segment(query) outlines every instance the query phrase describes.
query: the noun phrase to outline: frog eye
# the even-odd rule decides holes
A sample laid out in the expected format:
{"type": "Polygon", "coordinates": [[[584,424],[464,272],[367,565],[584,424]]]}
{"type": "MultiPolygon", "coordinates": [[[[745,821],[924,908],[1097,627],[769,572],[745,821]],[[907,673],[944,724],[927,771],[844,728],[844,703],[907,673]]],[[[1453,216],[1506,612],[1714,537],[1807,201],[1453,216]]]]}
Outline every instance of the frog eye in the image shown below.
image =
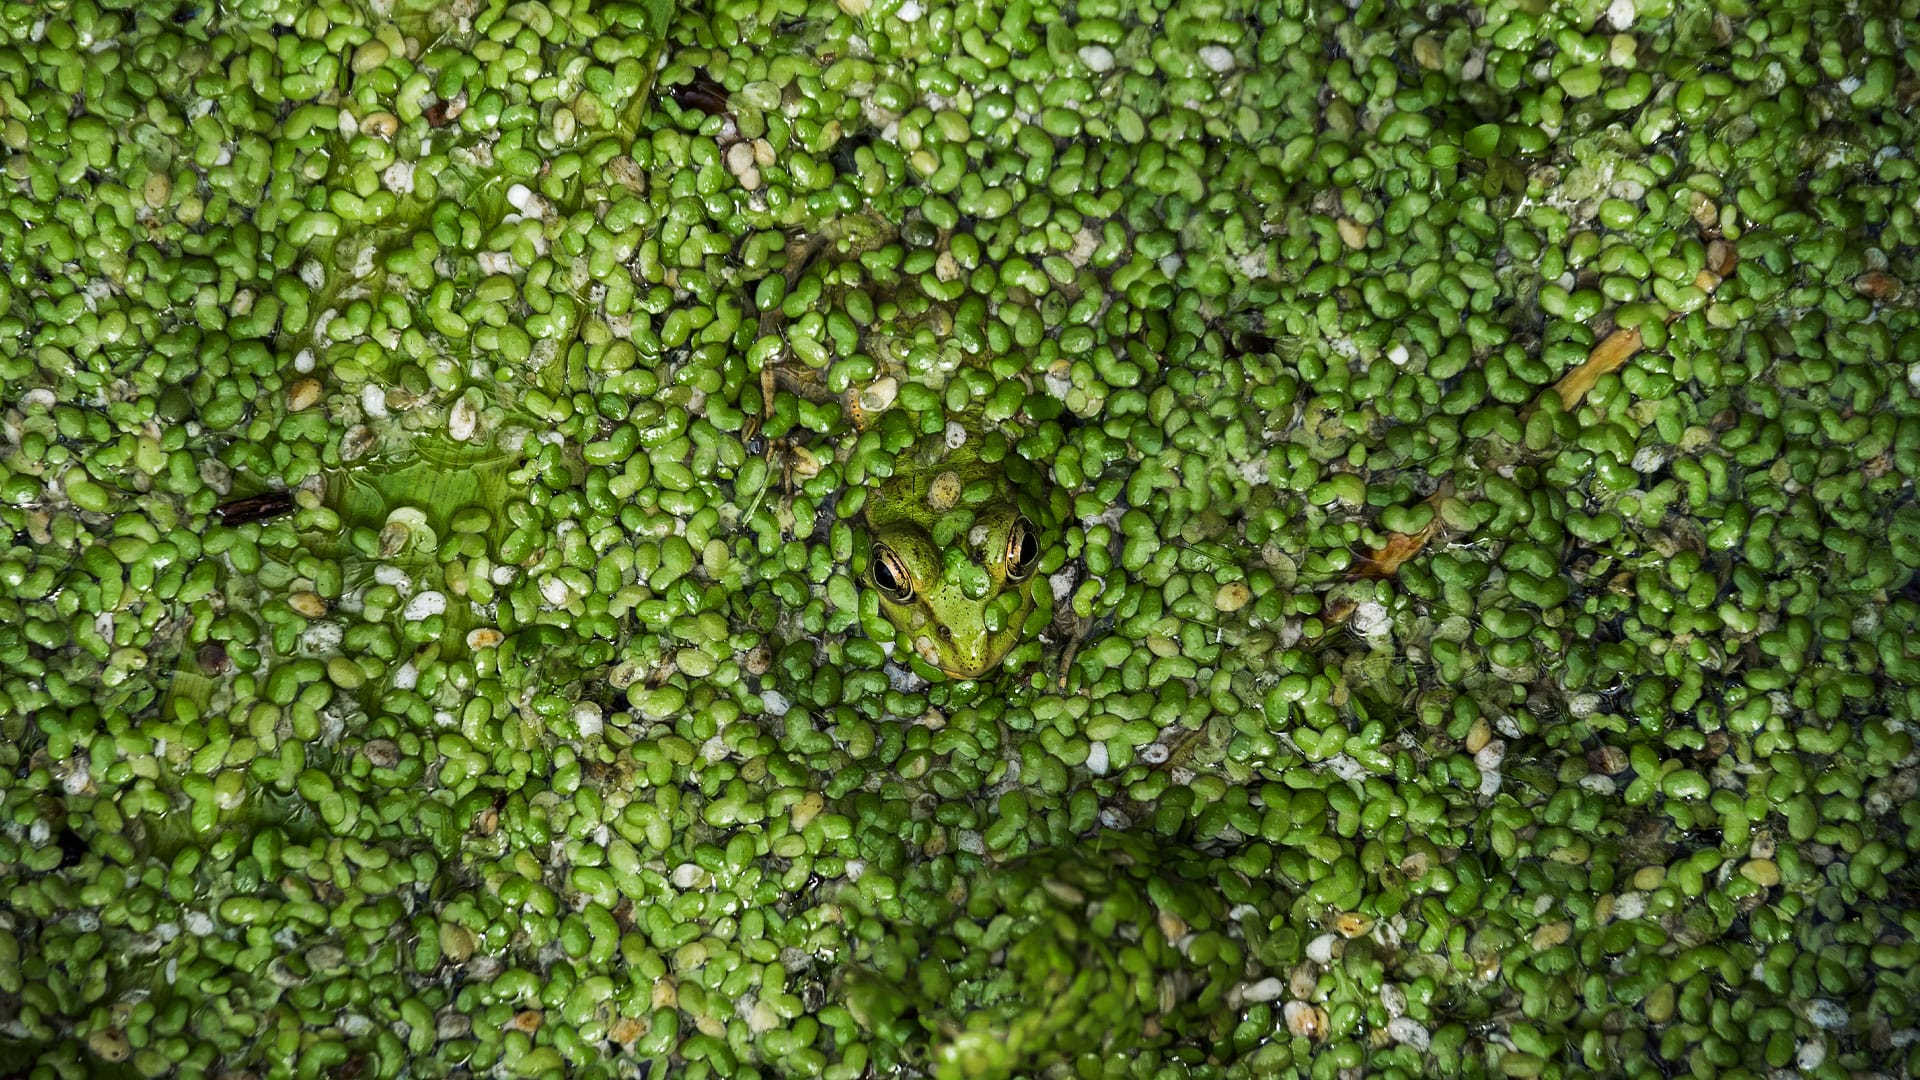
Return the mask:
{"type": "Polygon", "coordinates": [[[1039,560],[1040,551],[1035,530],[1031,522],[1023,517],[1016,519],[1009,533],[1006,555],[1007,579],[1015,583],[1023,582],[1033,574],[1039,560]]]}
{"type": "Polygon", "coordinates": [[[904,604],[912,600],[914,592],[910,575],[898,554],[884,545],[875,544],[871,554],[871,577],[875,586],[891,601],[904,604]]]}

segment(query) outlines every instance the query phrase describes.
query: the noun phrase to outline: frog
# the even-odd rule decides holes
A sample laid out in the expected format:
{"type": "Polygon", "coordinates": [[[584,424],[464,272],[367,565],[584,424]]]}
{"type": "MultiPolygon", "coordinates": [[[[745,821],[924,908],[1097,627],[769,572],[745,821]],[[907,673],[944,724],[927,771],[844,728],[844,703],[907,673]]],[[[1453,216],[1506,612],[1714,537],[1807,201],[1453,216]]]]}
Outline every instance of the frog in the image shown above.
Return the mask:
{"type": "MultiPolygon", "coordinates": [[[[1056,567],[1067,496],[1046,483],[1047,470],[1016,450],[1033,384],[1022,357],[945,349],[945,360],[910,375],[907,356],[916,349],[936,351],[955,331],[955,313],[924,297],[895,295],[883,298],[888,328],[858,335],[868,369],[861,381],[833,388],[824,373],[846,342],[815,343],[810,361],[790,349],[774,349],[759,369],[761,416],[749,419],[749,445],[773,418],[781,391],[818,404],[835,402],[854,433],[875,433],[896,451],[888,475],[866,477],[859,514],[865,559],[854,559],[861,582],[878,602],[862,597],[862,621],[870,635],[891,644],[893,658],[925,678],[982,679],[994,672],[1017,647],[1049,631],[1075,645],[1085,633],[1085,620],[1054,617],[1054,584],[1075,578],[1044,574],[1041,566],[1056,567]],[[907,381],[944,395],[949,410],[938,419],[916,412],[911,420],[896,405],[907,381]]],[[[838,267],[897,237],[879,217],[850,213],[789,239],[784,293],[795,293],[803,276],[817,272],[827,282],[838,267]]],[[[817,472],[819,457],[804,447],[787,448],[787,481],[817,472]]],[[[763,340],[777,340],[785,330],[786,311],[771,307],[757,313],[763,340]]],[[[903,237],[918,246],[944,242],[945,236],[924,228],[925,236],[903,237]]]]}
{"type": "Polygon", "coordinates": [[[905,646],[918,661],[952,679],[979,679],[994,671],[1017,645],[1033,638],[1052,620],[1052,592],[1041,562],[1057,531],[1058,516],[1038,468],[1007,448],[1000,432],[981,430],[977,423],[950,419],[944,431],[924,436],[896,458],[895,472],[870,487],[861,512],[868,546],[864,582],[877,594],[880,614],[893,629],[896,647],[905,646]]]}

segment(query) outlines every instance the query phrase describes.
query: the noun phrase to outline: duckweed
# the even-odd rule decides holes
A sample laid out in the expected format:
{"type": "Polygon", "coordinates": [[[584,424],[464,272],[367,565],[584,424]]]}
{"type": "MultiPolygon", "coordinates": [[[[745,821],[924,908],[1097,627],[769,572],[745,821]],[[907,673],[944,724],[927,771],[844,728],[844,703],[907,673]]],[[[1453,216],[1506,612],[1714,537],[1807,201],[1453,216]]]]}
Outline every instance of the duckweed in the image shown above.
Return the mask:
{"type": "Polygon", "coordinates": [[[1379,3],[859,0],[589,6],[567,0],[118,5],[70,0],[0,9],[0,1055],[24,1075],[821,1076],[1709,1075],[1919,1072],[1914,891],[1920,440],[1914,5],[1493,3],[1417,12],[1379,3]],[[1061,528],[1036,565],[1056,604],[989,680],[932,682],[906,665],[867,585],[856,532],[868,483],[915,466],[901,452],[942,431],[981,439],[985,459],[1048,479],[1061,528]]]}

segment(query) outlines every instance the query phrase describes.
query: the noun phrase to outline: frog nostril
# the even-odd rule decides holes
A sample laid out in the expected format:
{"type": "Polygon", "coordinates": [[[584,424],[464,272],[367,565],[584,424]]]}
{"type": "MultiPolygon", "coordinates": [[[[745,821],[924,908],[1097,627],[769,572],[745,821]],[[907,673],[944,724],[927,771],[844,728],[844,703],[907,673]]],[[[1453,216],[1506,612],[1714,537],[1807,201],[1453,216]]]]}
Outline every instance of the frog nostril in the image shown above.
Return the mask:
{"type": "Polygon", "coordinates": [[[951,629],[944,625],[937,626],[937,634],[943,640],[950,642],[953,637],[951,629]]]}

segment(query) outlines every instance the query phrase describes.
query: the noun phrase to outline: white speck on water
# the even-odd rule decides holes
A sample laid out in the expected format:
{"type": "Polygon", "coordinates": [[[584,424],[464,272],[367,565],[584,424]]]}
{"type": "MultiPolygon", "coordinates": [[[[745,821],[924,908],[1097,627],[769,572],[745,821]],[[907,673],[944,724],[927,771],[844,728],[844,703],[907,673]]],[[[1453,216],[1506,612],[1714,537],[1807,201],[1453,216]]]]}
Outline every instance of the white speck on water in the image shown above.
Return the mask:
{"type": "Polygon", "coordinates": [[[432,590],[425,590],[410,598],[403,610],[403,619],[410,622],[417,622],[445,612],[447,607],[447,599],[444,593],[432,590]]]}
{"type": "Polygon", "coordinates": [[[1658,471],[1666,463],[1667,455],[1663,449],[1655,446],[1647,446],[1638,449],[1631,460],[1630,465],[1637,473],[1646,474],[1658,471]]]}
{"type": "Polygon", "coordinates": [[[1352,625],[1355,631],[1364,637],[1372,638],[1390,634],[1392,627],[1391,615],[1385,604],[1374,599],[1357,604],[1352,615],[1352,625]]]}
{"type": "Polygon", "coordinates": [[[1612,0],[1607,9],[1607,19],[1615,31],[1625,31],[1633,25],[1637,13],[1635,0],[1612,0]]]}
{"type": "Polygon", "coordinates": [[[753,996],[742,1001],[743,1018],[751,1032],[757,1035],[771,1030],[779,1025],[780,1019],[778,1015],[770,1006],[753,996]]]}
{"type": "Polygon", "coordinates": [[[1105,776],[1109,766],[1109,753],[1105,742],[1094,742],[1090,748],[1086,762],[1087,769],[1095,776],[1105,776]]]}
{"type": "Polygon", "coordinates": [[[867,865],[866,861],[862,859],[849,859],[845,865],[845,875],[848,881],[856,884],[864,875],[867,865]]]}
{"type": "Polygon", "coordinates": [[[788,698],[776,691],[766,690],[761,692],[761,699],[769,715],[777,718],[785,716],[790,708],[790,702],[788,698]]]}
{"type": "Polygon", "coordinates": [[[675,887],[684,890],[699,888],[703,889],[712,884],[712,876],[705,869],[694,863],[683,863],[676,867],[671,874],[670,880],[675,887]]]}
{"type": "Polygon", "coordinates": [[[374,578],[377,584],[387,585],[402,590],[411,590],[412,581],[405,571],[399,567],[389,564],[378,564],[374,570],[374,578]]]}
{"type": "Polygon", "coordinates": [[[1341,779],[1356,782],[1364,782],[1369,775],[1365,767],[1350,755],[1338,754],[1327,762],[1327,769],[1341,779]]]}
{"type": "Polygon", "coordinates": [[[371,418],[385,418],[390,415],[386,401],[386,393],[384,388],[371,384],[362,387],[361,396],[361,406],[364,413],[371,418]]]}
{"type": "Polygon", "coordinates": [[[196,910],[186,913],[183,919],[184,926],[187,931],[197,937],[203,937],[212,933],[215,928],[214,920],[205,912],[196,910]]]}
{"type": "Polygon", "coordinates": [[[1340,940],[1337,934],[1329,932],[1320,935],[1309,942],[1305,951],[1306,958],[1313,963],[1324,966],[1332,963],[1334,946],[1340,940]]]}
{"type": "Polygon", "coordinates": [[[950,421],[946,426],[944,434],[944,442],[948,449],[953,450],[959,448],[967,443],[968,435],[965,426],[957,421],[950,421]]]}
{"type": "Polygon", "coordinates": [[[467,398],[463,397],[454,403],[449,413],[448,426],[449,434],[455,439],[463,442],[472,439],[476,431],[478,419],[477,411],[467,398]]]}
{"type": "Polygon", "coordinates": [[[410,690],[417,686],[419,674],[417,666],[410,659],[393,672],[392,683],[395,689],[410,690]]]}
{"type": "Polygon", "coordinates": [[[726,151],[725,162],[730,172],[736,177],[741,177],[755,167],[753,148],[749,143],[741,142],[735,144],[726,151]]]}
{"type": "Polygon", "coordinates": [[[551,606],[556,608],[563,607],[572,599],[572,592],[566,582],[555,576],[544,576],[539,583],[539,589],[544,600],[551,606]]]}
{"type": "MultiPolygon", "coordinates": [[[[1050,370],[1043,378],[1044,385],[1050,395],[1058,399],[1065,399],[1073,387],[1070,371],[1064,368],[1059,370],[1050,370]]],[[[1920,387],[1920,382],[1915,384],[1920,387]]]]}
{"type": "Polygon", "coordinates": [[[1617,783],[1612,777],[1602,774],[1588,774],[1581,777],[1577,784],[1584,790],[1603,797],[1611,796],[1617,790],[1617,783]]]}
{"type": "Polygon", "coordinates": [[[1807,1010],[1807,1018],[1810,1023],[1824,1030],[1838,1030],[1846,1027],[1850,1019],[1849,1011],[1840,1003],[1827,999],[1814,999],[1809,1004],[1807,1010]]]}
{"type": "Polygon", "coordinates": [[[411,194],[414,187],[414,166],[412,162],[404,161],[396,161],[385,169],[381,175],[383,186],[395,194],[411,194]]]}
{"type": "Polygon", "coordinates": [[[1423,1052],[1428,1048],[1430,1041],[1430,1034],[1424,1025],[1409,1017],[1399,1016],[1389,1021],[1386,1027],[1387,1034],[1396,1042],[1409,1046],[1418,1051],[1423,1052]]]}
{"type": "Polygon", "coordinates": [[[313,654],[326,654],[334,651],[340,646],[345,633],[339,623],[331,621],[318,621],[310,624],[301,634],[301,644],[304,651],[313,654]]]}
{"type": "Polygon", "coordinates": [[[1106,46],[1098,44],[1089,44],[1078,49],[1078,55],[1082,62],[1095,74],[1104,74],[1113,70],[1115,63],[1114,55],[1106,46]]]}
{"type": "Polygon", "coordinates": [[[315,367],[315,359],[313,351],[309,348],[300,350],[294,358],[294,369],[301,374],[311,373],[315,367]]]}
{"type": "Polygon", "coordinates": [[[604,727],[604,720],[601,708],[598,704],[591,702],[577,702],[572,710],[572,716],[581,737],[594,737],[599,735],[604,727]]]}
{"type": "Polygon", "coordinates": [[[1498,771],[1503,763],[1506,746],[1505,741],[1496,739],[1490,741],[1474,755],[1475,764],[1483,772],[1498,771]]]}
{"type": "Polygon", "coordinates": [[[917,21],[924,15],[924,7],[916,0],[907,0],[896,10],[896,16],[901,22],[912,23],[917,21]]]}
{"type": "Polygon", "coordinates": [[[1277,977],[1268,977],[1244,986],[1240,989],[1239,998],[1247,1003],[1264,1003],[1276,1000],[1284,993],[1284,984],[1277,977]]]}
{"type": "Polygon", "coordinates": [[[1645,185],[1639,181],[1629,178],[1617,178],[1609,185],[1609,192],[1612,196],[1628,202],[1637,202],[1644,198],[1646,190],[1645,185]]]}
{"type": "Polygon", "coordinates": [[[1231,50],[1217,44],[1203,47],[1198,52],[1199,59],[1208,69],[1217,74],[1231,71],[1235,65],[1235,59],[1231,50]]]}
{"type": "Polygon", "coordinates": [[[1396,983],[1388,982],[1382,984],[1379,995],[1383,1007],[1390,1017],[1399,1017],[1405,1014],[1407,1004],[1405,991],[1396,983]]]}

